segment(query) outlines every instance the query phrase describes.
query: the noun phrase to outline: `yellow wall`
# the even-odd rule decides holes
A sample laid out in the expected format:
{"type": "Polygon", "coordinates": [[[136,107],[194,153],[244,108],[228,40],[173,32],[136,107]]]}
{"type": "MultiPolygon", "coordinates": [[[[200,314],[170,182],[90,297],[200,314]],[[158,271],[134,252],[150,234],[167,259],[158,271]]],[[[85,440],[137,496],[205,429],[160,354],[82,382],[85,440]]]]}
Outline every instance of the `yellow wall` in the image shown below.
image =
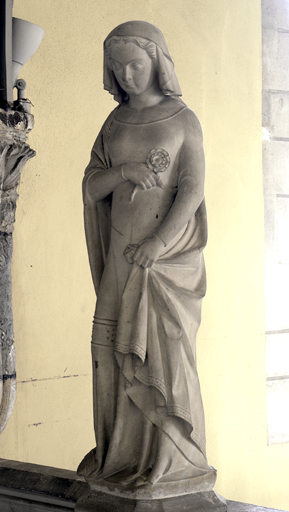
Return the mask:
{"type": "Polygon", "coordinates": [[[81,181],[93,141],[104,120],[116,103],[102,88],[102,41],[114,26],[130,19],[144,19],[162,28],[175,63],[185,102],[198,114],[204,129],[207,160],[206,190],[209,224],[209,243],[205,253],[208,278],[208,293],[204,302],[203,321],[198,341],[198,362],[206,413],[209,462],[218,469],[217,491],[230,499],[289,510],[288,473],[289,445],[267,446],[263,276],[263,212],[261,146],[261,0],[131,0],[127,2],[119,0],[14,0],[14,15],[35,22],[46,29],[45,37],[38,51],[20,75],[28,81],[28,96],[34,105],[35,127],[28,139],[38,156],[28,163],[22,175],[14,238],[13,295],[18,381],[17,400],[13,414],[0,440],[1,457],[71,469],[75,469],[81,458],[94,444],[92,417],[90,350],[90,332],[95,299],[87,259],[82,220],[81,181]]]}

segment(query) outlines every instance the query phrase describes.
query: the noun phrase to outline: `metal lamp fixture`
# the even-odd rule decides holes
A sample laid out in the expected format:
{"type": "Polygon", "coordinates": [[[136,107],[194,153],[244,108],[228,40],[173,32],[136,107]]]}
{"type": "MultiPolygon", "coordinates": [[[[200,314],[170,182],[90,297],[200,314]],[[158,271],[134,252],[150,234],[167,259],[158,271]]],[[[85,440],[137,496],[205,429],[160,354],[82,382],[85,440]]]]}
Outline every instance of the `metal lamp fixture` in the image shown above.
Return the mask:
{"type": "Polygon", "coordinates": [[[38,48],[44,35],[44,29],[37,25],[22,19],[14,18],[12,20],[12,85],[18,89],[18,103],[22,104],[22,105],[26,111],[27,107],[24,102],[25,97],[26,83],[23,79],[16,80],[23,65],[31,58],[38,48]]]}
{"type": "Polygon", "coordinates": [[[17,18],[13,18],[12,23],[12,78],[13,88],[16,84],[16,81],[22,66],[31,58],[38,48],[44,35],[44,29],[39,26],[28,21],[17,18]]]}
{"type": "Polygon", "coordinates": [[[1,62],[0,67],[0,107],[13,107],[13,89],[17,84],[17,78],[22,67],[33,55],[39,47],[44,34],[44,29],[37,25],[28,21],[17,18],[12,18],[12,14],[13,0],[0,0],[0,58],[1,62]]]}

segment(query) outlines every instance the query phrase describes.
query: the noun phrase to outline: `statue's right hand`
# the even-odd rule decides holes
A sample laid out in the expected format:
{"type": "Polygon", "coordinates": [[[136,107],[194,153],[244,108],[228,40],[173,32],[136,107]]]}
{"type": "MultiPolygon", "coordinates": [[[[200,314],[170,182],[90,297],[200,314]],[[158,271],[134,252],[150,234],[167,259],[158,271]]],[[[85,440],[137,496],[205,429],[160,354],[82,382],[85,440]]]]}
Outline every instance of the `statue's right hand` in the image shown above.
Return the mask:
{"type": "Polygon", "coordinates": [[[148,168],[145,164],[141,163],[132,162],[130,163],[123,164],[122,169],[122,173],[124,178],[130,181],[136,185],[138,185],[145,190],[155,187],[158,183],[158,178],[156,174],[148,168]]]}

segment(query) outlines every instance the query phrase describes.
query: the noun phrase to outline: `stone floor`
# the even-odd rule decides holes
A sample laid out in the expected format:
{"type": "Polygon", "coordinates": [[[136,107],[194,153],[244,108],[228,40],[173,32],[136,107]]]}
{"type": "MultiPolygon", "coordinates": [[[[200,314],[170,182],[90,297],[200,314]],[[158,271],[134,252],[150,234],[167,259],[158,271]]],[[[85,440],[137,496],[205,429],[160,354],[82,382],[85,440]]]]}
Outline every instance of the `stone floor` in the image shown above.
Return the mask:
{"type": "MultiPolygon", "coordinates": [[[[78,498],[88,491],[87,483],[81,478],[77,476],[75,472],[48,467],[8,460],[0,459],[0,512],[66,512],[74,510],[78,498]]],[[[278,512],[278,510],[232,501],[227,501],[227,506],[228,512],[278,512]]],[[[114,512],[125,512],[121,506],[117,504],[114,512]]],[[[106,512],[112,512],[111,507],[103,509],[106,512]]],[[[92,507],[91,512],[98,512],[98,508],[92,507]]],[[[206,512],[203,508],[201,512],[206,512]]]]}

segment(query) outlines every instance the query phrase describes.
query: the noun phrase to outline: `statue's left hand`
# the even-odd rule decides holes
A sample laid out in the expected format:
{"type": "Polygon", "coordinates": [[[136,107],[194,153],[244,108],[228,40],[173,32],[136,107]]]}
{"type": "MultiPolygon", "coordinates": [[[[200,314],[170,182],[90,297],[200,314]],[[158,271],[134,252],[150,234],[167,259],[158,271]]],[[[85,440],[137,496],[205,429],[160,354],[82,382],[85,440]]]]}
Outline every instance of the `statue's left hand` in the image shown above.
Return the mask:
{"type": "Polygon", "coordinates": [[[139,265],[143,267],[152,267],[155,262],[163,251],[164,249],[164,244],[160,238],[155,235],[143,241],[134,254],[133,259],[139,265]]]}

